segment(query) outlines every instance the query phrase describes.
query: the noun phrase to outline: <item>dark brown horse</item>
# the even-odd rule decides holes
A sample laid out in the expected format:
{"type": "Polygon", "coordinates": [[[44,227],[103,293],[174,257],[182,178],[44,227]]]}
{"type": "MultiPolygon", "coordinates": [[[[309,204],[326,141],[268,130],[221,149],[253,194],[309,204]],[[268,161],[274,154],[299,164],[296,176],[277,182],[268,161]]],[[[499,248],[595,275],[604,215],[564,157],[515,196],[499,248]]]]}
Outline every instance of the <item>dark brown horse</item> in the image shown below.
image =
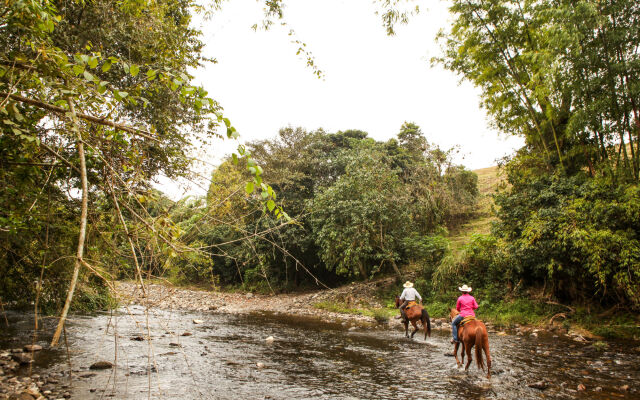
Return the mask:
{"type": "MultiPolygon", "coordinates": [[[[476,361],[479,368],[485,371],[482,353],[484,351],[487,361],[487,378],[491,378],[491,358],[489,348],[488,334],[485,324],[479,320],[471,320],[464,325],[459,327],[458,332],[458,338],[460,342],[455,343],[454,352],[456,362],[459,368],[464,363],[465,351],[468,357],[467,363],[464,370],[467,371],[472,360],[471,349],[475,346],[476,361]],[[462,343],[462,350],[461,354],[462,360],[461,363],[458,358],[458,348],[460,343],[462,343]]],[[[459,313],[455,308],[451,308],[450,313],[450,323],[459,313]]]]}
{"type": "MultiPolygon", "coordinates": [[[[410,337],[412,338],[418,330],[416,322],[420,320],[425,331],[425,341],[428,335],[430,338],[431,330],[430,319],[428,314],[426,310],[420,305],[416,303],[416,304],[410,307],[405,308],[405,312],[407,316],[408,320],[403,320],[405,327],[405,336],[409,338],[408,327],[410,321],[414,329],[410,337]]],[[[397,309],[402,303],[397,295],[394,301],[397,309]]]]}

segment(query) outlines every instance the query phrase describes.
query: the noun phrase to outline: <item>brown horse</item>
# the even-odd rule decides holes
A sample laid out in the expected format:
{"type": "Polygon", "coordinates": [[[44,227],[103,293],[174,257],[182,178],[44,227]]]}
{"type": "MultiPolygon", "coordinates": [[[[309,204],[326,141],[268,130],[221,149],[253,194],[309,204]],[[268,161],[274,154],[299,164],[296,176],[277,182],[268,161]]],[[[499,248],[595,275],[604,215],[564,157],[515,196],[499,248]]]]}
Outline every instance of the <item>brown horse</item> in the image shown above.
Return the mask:
{"type": "MultiPolygon", "coordinates": [[[[482,351],[483,349],[486,356],[487,362],[487,378],[491,378],[491,358],[489,348],[488,334],[485,324],[479,320],[471,320],[464,325],[459,327],[458,332],[458,337],[460,342],[455,343],[454,352],[456,362],[459,368],[464,363],[465,351],[468,357],[467,363],[464,370],[467,371],[472,360],[471,351],[475,344],[475,348],[477,366],[484,371],[484,365],[482,351]],[[458,358],[458,348],[460,343],[462,343],[462,353],[461,351],[462,363],[458,358]]],[[[451,308],[450,313],[450,323],[459,313],[455,308],[451,308]]]]}
{"type": "MultiPolygon", "coordinates": [[[[425,341],[431,334],[431,330],[430,319],[428,314],[426,310],[419,304],[415,304],[415,305],[405,308],[405,312],[407,316],[408,320],[403,320],[405,327],[405,336],[409,338],[408,327],[410,321],[414,329],[410,337],[412,338],[418,330],[416,322],[420,320],[425,331],[425,341]]],[[[395,299],[395,305],[397,309],[402,303],[397,295],[395,299]]]]}

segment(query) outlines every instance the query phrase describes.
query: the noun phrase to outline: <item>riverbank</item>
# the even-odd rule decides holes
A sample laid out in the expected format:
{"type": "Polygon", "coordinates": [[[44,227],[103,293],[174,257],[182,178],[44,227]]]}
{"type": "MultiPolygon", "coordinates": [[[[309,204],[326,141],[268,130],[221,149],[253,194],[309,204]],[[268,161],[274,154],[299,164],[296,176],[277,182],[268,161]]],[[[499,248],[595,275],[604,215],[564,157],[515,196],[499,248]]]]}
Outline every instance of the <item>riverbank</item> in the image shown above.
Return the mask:
{"type": "MultiPolygon", "coordinates": [[[[394,278],[385,278],[374,281],[353,283],[339,288],[303,293],[269,295],[249,293],[235,293],[188,289],[161,284],[146,285],[146,296],[139,286],[131,282],[118,282],[117,287],[117,298],[122,305],[133,304],[168,310],[212,311],[237,314],[257,312],[268,312],[280,314],[302,315],[317,318],[327,322],[339,322],[344,325],[357,326],[369,326],[397,330],[403,329],[402,321],[395,319],[398,310],[382,302],[376,295],[394,285],[394,278]]],[[[553,318],[553,315],[522,319],[507,323],[499,317],[492,318],[489,314],[481,316],[491,333],[501,335],[536,336],[543,331],[556,335],[566,336],[578,342],[595,342],[597,346],[606,347],[605,338],[580,325],[567,323],[561,318],[553,318]],[[526,323],[535,320],[539,323],[526,323]]],[[[446,305],[438,303],[428,304],[426,306],[431,315],[432,329],[437,329],[450,331],[450,326],[442,310],[446,305]]]]}

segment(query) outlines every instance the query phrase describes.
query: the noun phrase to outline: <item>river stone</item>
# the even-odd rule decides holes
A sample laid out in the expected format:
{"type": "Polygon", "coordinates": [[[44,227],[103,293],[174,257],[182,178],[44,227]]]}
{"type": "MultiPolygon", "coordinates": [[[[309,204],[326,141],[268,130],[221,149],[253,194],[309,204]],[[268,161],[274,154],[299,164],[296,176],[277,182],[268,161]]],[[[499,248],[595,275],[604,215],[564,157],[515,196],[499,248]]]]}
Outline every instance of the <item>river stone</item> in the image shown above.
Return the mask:
{"type": "Polygon", "coordinates": [[[169,346],[174,347],[180,347],[182,346],[178,343],[171,342],[170,344],[169,342],[169,346]]]}
{"type": "Polygon", "coordinates": [[[129,338],[134,341],[144,341],[144,337],[140,336],[136,336],[129,338]]]}
{"type": "Polygon", "coordinates": [[[109,369],[113,367],[113,364],[107,361],[99,361],[94,363],[88,368],[95,370],[109,369]]]}
{"type": "Polygon", "coordinates": [[[190,336],[193,334],[190,332],[185,332],[180,336],[190,336]]]}
{"type": "Polygon", "coordinates": [[[249,298],[253,298],[254,297],[253,293],[248,293],[244,296],[249,299],[249,298]]]}
{"type": "Polygon", "coordinates": [[[584,384],[580,384],[577,386],[577,390],[580,391],[584,391],[586,390],[586,386],[584,384]]]}
{"type": "Polygon", "coordinates": [[[274,342],[274,337],[272,336],[270,336],[265,339],[265,340],[267,343],[271,343],[274,342]]]}
{"type": "Polygon", "coordinates": [[[630,387],[629,385],[623,385],[618,388],[622,391],[628,391],[630,387]]]}
{"type": "Polygon", "coordinates": [[[265,367],[265,364],[261,362],[259,362],[255,365],[260,369],[261,369],[265,367]]]}
{"type": "Polygon", "coordinates": [[[548,386],[546,382],[544,381],[540,381],[532,383],[531,383],[527,385],[528,387],[540,390],[544,390],[547,389],[548,386]]]}
{"type": "Polygon", "coordinates": [[[25,365],[30,363],[34,361],[33,360],[30,354],[20,353],[13,353],[11,357],[12,359],[21,365],[25,365]]]}
{"type": "Polygon", "coordinates": [[[193,323],[196,324],[200,324],[204,323],[204,321],[199,319],[193,319],[193,323]]]}
{"type": "Polygon", "coordinates": [[[35,344],[36,345],[28,345],[24,346],[24,351],[26,352],[39,351],[43,349],[43,347],[39,345],[35,344]]]}
{"type": "Polygon", "coordinates": [[[15,393],[9,396],[8,399],[9,400],[33,400],[36,398],[30,394],[26,392],[21,392],[23,393],[15,393]]]}

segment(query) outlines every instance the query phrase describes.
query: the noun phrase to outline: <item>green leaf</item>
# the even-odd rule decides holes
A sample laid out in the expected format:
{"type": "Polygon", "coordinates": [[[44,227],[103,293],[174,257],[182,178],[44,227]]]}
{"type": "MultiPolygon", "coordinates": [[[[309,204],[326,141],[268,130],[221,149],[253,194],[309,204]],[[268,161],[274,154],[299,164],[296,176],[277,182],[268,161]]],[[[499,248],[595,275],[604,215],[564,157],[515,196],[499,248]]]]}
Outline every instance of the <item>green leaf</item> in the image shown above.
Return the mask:
{"type": "Polygon", "coordinates": [[[234,152],[232,155],[232,161],[234,165],[237,165],[238,163],[238,158],[236,154],[234,152]]]}
{"type": "Polygon", "coordinates": [[[105,81],[101,81],[97,87],[97,89],[98,93],[103,94],[106,90],[106,85],[109,83],[105,81]]]}
{"type": "Polygon", "coordinates": [[[87,81],[93,82],[95,79],[94,75],[89,72],[85,70],[83,73],[84,77],[87,81]]]}
{"type": "Polygon", "coordinates": [[[114,91],[114,96],[116,99],[116,100],[120,101],[126,97],[128,96],[128,92],[122,91],[116,91],[118,90],[114,91]]]}
{"type": "Polygon", "coordinates": [[[270,210],[268,211],[273,211],[273,210],[275,207],[275,202],[271,199],[267,201],[267,208],[270,210]]]}
{"type": "Polygon", "coordinates": [[[261,195],[263,199],[267,199],[269,196],[267,192],[266,191],[262,191],[261,194],[261,195]]]}
{"type": "Polygon", "coordinates": [[[254,184],[252,182],[248,182],[245,187],[245,192],[248,194],[252,194],[254,190],[254,184]]]}
{"type": "Polygon", "coordinates": [[[109,61],[108,61],[104,63],[101,68],[102,71],[105,72],[109,71],[112,65],[113,64],[109,61]]]}
{"type": "Polygon", "coordinates": [[[76,76],[82,74],[84,71],[85,67],[81,65],[74,65],[73,67],[73,71],[76,76]]]}
{"type": "Polygon", "coordinates": [[[251,174],[255,174],[256,172],[256,168],[254,167],[248,167],[248,169],[251,174]]]}
{"type": "Polygon", "coordinates": [[[138,75],[139,71],[139,66],[138,66],[134,64],[130,66],[130,71],[129,71],[132,76],[135,77],[138,75]]]}
{"type": "Polygon", "coordinates": [[[147,79],[150,81],[154,80],[156,77],[156,71],[154,70],[148,70],[146,74],[147,75],[147,79]]]}
{"type": "Polygon", "coordinates": [[[88,62],[88,66],[92,69],[96,68],[98,64],[98,58],[96,57],[91,57],[88,62]]]}

